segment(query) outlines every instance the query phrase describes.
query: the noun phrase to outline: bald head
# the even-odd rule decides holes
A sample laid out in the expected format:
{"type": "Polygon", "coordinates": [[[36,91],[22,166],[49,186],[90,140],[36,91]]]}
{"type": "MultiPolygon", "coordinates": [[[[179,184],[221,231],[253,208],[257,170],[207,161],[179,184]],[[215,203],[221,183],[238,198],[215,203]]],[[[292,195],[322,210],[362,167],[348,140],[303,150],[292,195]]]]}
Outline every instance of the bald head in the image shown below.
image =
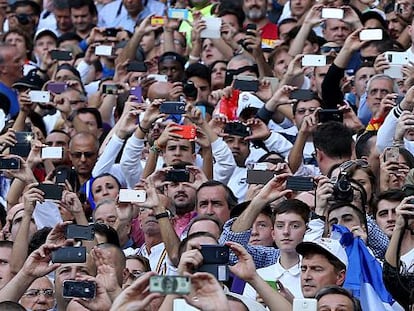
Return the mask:
{"type": "Polygon", "coordinates": [[[169,95],[173,87],[174,86],[170,83],[166,82],[154,82],[149,88],[148,93],[148,97],[151,101],[155,99],[169,99],[169,95]]]}

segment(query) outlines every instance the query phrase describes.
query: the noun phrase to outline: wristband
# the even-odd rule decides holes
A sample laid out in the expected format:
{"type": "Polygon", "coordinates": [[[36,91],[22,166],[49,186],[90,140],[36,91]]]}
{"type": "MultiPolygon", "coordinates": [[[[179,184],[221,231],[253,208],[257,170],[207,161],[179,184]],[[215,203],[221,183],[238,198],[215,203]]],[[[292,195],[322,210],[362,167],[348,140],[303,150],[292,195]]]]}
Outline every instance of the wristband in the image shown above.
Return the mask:
{"type": "Polygon", "coordinates": [[[190,60],[195,61],[199,61],[200,59],[200,57],[197,57],[190,54],[189,57],[190,60]]]}
{"type": "Polygon", "coordinates": [[[153,144],[150,148],[150,152],[151,151],[155,153],[160,153],[162,151],[160,147],[157,145],[157,141],[155,140],[153,144]]]}
{"type": "Polygon", "coordinates": [[[141,131],[145,134],[148,134],[150,130],[151,129],[144,129],[141,125],[139,121],[139,116],[138,119],[138,126],[141,131]]]}
{"type": "Polygon", "coordinates": [[[264,107],[260,108],[256,114],[256,117],[260,119],[265,123],[268,124],[271,119],[273,115],[273,112],[265,108],[267,107],[263,106],[264,107]]]}

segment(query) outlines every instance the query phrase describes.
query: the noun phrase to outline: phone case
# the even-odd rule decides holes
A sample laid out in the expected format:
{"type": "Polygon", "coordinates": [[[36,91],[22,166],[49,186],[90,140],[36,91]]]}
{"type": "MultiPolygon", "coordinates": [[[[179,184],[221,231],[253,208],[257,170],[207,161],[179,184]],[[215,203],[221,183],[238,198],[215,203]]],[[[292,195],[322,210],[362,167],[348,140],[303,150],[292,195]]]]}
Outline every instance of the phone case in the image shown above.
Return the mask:
{"type": "Polygon", "coordinates": [[[62,247],[52,252],[52,262],[55,263],[82,263],[86,262],[86,247],[62,247]]]}
{"type": "Polygon", "coordinates": [[[201,245],[201,249],[200,251],[203,257],[203,264],[228,264],[229,260],[229,247],[225,245],[201,245]]]}
{"type": "Polygon", "coordinates": [[[241,91],[252,92],[257,92],[259,87],[259,82],[258,80],[254,80],[250,81],[244,80],[235,79],[234,81],[233,88],[241,91]]]}
{"type": "Polygon", "coordinates": [[[266,184],[274,177],[275,173],[276,172],[265,170],[247,170],[247,183],[250,184],[266,184]]]}
{"type": "Polygon", "coordinates": [[[160,112],[166,114],[185,114],[185,103],[183,102],[174,102],[164,101],[160,106],[160,112]]]}
{"type": "Polygon", "coordinates": [[[74,224],[68,224],[65,231],[65,235],[66,239],[85,240],[94,240],[94,238],[95,234],[94,225],[90,225],[86,226],[74,224]]]}
{"type": "Polygon", "coordinates": [[[289,189],[295,191],[309,191],[314,189],[315,185],[314,181],[312,177],[307,177],[289,176],[287,179],[286,189],[289,189]]]}
{"type": "Polygon", "coordinates": [[[173,132],[178,134],[182,136],[183,139],[193,140],[196,139],[196,127],[192,125],[177,125],[182,129],[173,131],[173,132]]]}
{"type": "Polygon", "coordinates": [[[42,183],[36,186],[36,188],[37,188],[44,192],[44,197],[45,199],[54,200],[61,200],[63,191],[63,187],[55,184],[50,184],[42,183]]]}
{"type": "Polygon", "coordinates": [[[290,94],[290,99],[294,99],[306,101],[311,100],[314,98],[314,94],[311,90],[303,89],[296,89],[298,90],[293,90],[290,94]]]}
{"type": "Polygon", "coordinates": [[[19,169],[21,165],[20,159],[18,158],[4,158],[0,159],[0,170],[3,169],[19,169]]]}
{"type": "Polygon", "coordinates": [[[52,50],[50,53],[52,59],[55,60],[64,60],[68,61],[73,59],[73,55],[72,52],[68,51],[56,50],[52,50]]]}
{"type": "Polygon", "coordinates": [[[337,109],[323,109],[318,111],[318,118],[319,122],[323,123],[331,121],[343,122],[343,113],[337,109]]]}
{"type": "Polygon", "coordinates": [[[166,177],[165,179],[166,181],[177,182],[189,182],[190,178],[190,176],[189,171],[188,171],[185,169],[172,169],[166,173],[166,177]]]}
{"type": "Polygon", "coordinates": [[[96,283],[91,281],[83,281],[65,280],[63,283],[63,292],[62,294],[64,298],[74,298],[91,299],[95,298],[96,294],[96,283]]]}

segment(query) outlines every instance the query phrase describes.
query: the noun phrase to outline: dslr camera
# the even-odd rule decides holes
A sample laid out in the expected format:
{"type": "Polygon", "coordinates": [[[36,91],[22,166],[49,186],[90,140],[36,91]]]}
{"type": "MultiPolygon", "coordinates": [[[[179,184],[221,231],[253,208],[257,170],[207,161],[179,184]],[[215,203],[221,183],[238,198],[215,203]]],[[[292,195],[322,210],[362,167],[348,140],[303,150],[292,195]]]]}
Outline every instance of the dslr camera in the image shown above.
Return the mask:
{"type": "Polygon", "coordinates": [[[351,182],[347,173],[345,172],[341,172],[333,187],[333,196],[335,201],[346,202],[353,202],[354,192],[351,182]]]}

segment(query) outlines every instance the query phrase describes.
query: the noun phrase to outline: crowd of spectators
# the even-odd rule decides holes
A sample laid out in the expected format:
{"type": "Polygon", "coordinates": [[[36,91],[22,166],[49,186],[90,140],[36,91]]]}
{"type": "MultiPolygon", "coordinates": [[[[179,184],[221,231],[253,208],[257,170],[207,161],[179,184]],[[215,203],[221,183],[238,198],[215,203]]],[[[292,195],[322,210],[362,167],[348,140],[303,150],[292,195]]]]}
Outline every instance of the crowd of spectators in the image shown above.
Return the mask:
{"type": "Polygon", "coordinates": [[[150,310],[272,310],[344,310],[349,311],[414,310],[414,28],[414,2],[405,0],[127,0],[0,0],[0,310],[150,310]]]}

